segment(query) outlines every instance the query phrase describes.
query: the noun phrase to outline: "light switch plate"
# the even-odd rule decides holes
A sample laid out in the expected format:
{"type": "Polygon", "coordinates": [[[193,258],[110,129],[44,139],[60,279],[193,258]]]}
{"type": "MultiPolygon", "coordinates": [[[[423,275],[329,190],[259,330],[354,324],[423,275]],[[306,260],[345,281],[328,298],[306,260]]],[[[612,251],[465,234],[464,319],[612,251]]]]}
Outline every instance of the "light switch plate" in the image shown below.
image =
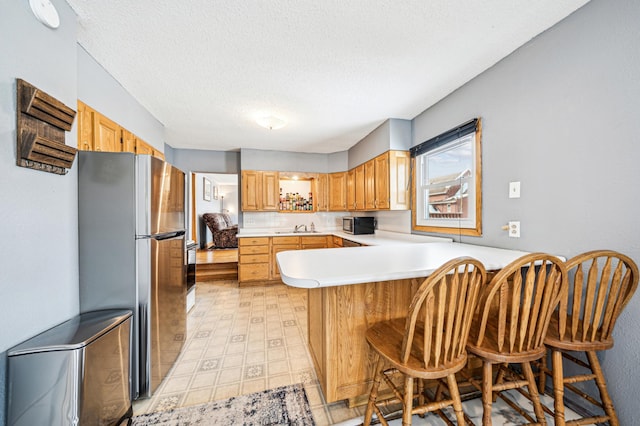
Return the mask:
{"type": "Polygon", "coordinates": [[[509,185],[509,198],[520,198],[520,183],[521,182],[518,181],[514,182],[510,182],[509,185]]]}

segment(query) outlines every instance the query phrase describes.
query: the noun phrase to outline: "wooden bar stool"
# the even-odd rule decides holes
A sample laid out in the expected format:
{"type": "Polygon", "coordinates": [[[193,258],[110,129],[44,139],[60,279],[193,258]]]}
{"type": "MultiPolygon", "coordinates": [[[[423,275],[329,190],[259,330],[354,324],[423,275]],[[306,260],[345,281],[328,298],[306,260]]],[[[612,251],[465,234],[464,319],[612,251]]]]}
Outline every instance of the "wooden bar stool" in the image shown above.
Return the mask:
{"type": "MultiPolygon", "coordinates": [[[[571,277],[568,289],[563,295],[557,310],[552,317],[545,342],[552,355],[552,373],[554,393],[555,425],[579,425],[605,422],[617,426],[619,422],[595,351],[611,349],[614,343],[612,334],[616,320],[633,295],[638,285],[638,267],[629,257],[613,251],[599,250],[578,255],[565,263],[571,277]],[[564,391],[565,387],[592,404],[603,409],[604,415],[565,422],[564,411],[564,391]],[[567,377],[563,375],[563,358],[591,371],[587,374],[567,377]],[[581,382],[594,380],[600,393],[599,401],[576,387],[573,383],[581,382]],[[567,351],[580,351],[586,354],[587,362],[570,355],[567,351]]],[[[544,389],[545,376],[550,373],[546,368],[546,359],[542,360],[540,388],[544,389]]]]}
{"type": "Polygon", "coordinates": [[[439,410],[452,405],[459,425],[465,423],[455,373],[465,367],[467,359],[465,347],[478,298],[486,278],[485,268],[479,261],[466,257],[452,260],[440,267],[421,284],[410,305],[407,317],[380,322],[367,329],[366,338],[374,353],[375,376],[364,418],[364,426],[370,425],[374,410],[381,424],[388,425],[379,406],[401,402],[403,411],[402,425],[411,425],[412,415],[439,410]],[[424,395],[422,384],[418,383],[418,391],[414,398],[414,379],[444,379],[450,395],[449,399],[432,401],[424,395]],[[394,396],[386,400],[378,401],[378,390],[382,379],[392,389],[394,396]],[[399,375],[403,378],[402,386],[394,384],[393,379],[399,375]]]}
{"type": "Polygon", "coordinates": [[[545,353],[544,340],[550,319],[567,284],[566,270],[563,262],[554,256],[541,253],[533,253],[522,257],[511,263],[495,275],[481,297],[477,316],[472,325],[467,348],[469,352],[483,360],[482,382],[467,375],[467,379],[482,391],[483,415],[483,426],[491,425],[492,403],[495,397],[500,397],[532,424],[547,424],[546,423],[535,380],[530,363],[543,357],[545,353]],[[502,392],[510,389],[517,389],[533,403],[537,423],[530,415],[502,392]],[[525,379],[508,368],[511,363],[520,363],[525,379]],[[500,365],[494,378],[493,367],[494,363],[500,365]],[[529,389],[527,394],[522,389],[525,385],[529,389]]]}

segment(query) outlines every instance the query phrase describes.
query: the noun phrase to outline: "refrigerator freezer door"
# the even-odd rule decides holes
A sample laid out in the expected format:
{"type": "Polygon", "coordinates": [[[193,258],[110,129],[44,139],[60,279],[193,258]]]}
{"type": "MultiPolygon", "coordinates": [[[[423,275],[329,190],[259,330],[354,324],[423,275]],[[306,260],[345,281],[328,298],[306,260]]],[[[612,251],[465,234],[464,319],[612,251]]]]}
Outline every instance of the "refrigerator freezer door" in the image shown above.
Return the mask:
{"type": "Polygon", "coordinates": [[[151,396],[173,365],[182,349],[186,335],[186,269],[184,249],[185,242],[183,234],[171,239],[159,239],[151,238],[138,240],[139,260],[139,285],[140,304],[138,309],[141,327],[140,339],[141,359],[139,397],[151,396]]]}
{"type": "Polygon", "coordinates": [[[137,231],[137,236],[147,236],[185,229],[185,180],[183,172],[169,164],[157,158],[146,155],[137,155],[136,160],[136,179],[137,231]]]}

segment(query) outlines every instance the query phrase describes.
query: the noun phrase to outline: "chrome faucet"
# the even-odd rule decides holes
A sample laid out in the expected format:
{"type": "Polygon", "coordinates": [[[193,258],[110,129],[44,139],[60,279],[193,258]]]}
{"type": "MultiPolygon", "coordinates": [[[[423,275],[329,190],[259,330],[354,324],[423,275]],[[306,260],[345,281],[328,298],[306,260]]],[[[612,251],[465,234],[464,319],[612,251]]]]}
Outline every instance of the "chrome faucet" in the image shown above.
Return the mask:
{"type": "Polygon", "coordinates": [[[299,228],[300,230],[303,226],[304,228],[304,232],[307,232],[307,226],[305,225],[296,225],[294,229],[294,233],[295,233],[299,232],[299,228]]]}

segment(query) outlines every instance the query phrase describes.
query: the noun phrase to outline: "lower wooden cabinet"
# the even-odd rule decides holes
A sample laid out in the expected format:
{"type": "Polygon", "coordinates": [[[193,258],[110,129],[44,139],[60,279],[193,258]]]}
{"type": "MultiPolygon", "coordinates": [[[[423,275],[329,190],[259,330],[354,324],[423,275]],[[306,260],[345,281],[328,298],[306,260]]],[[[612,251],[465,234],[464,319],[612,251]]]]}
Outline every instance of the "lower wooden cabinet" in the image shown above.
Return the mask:
{"type": "Polygon", "coordinates": [[[281,277],[276,257],[279,252],[292,250],[305,249],[325,248],[329,247],[332,236],[328,235],[319,236],[315,235],[313,236],[287,236],[265,237],[244,237],[238,238],[239,247],[238,270],[238,278],[239,284],[246,284],[273,281],[274,282],[280,281],[281,277]]]}
{"type": "Polygon", "coordinates": [[[269,237],[260,237],[256,238],[238,238],[239,247],[238,278],[239,282],[264,281],[269,280],[270,276],[270,252],[269,237]]]}
{"type": "Polygon", "coordinates": [[[329,403],[347,399],[350,406],[358,405],[365,401],[371,386],[374,368],[371,351],[364,337],[365,330],[375,322],[405,316],[414,293],[418,287],[410,280],[396,280],[392,281],[378,282],[310,289],[308,293],[308,331],[310,352],[325,399],[329,403]]]}
{"type": "Polygon", "coordinates": [[[271,280],[280,280],[281,278],[279,268],[278,268],[276,256],[279,252],[291,250],[298,250],[300,246],[300,237],[294,236],[284,236],[280,237],[271,237],[271,280]]]}

